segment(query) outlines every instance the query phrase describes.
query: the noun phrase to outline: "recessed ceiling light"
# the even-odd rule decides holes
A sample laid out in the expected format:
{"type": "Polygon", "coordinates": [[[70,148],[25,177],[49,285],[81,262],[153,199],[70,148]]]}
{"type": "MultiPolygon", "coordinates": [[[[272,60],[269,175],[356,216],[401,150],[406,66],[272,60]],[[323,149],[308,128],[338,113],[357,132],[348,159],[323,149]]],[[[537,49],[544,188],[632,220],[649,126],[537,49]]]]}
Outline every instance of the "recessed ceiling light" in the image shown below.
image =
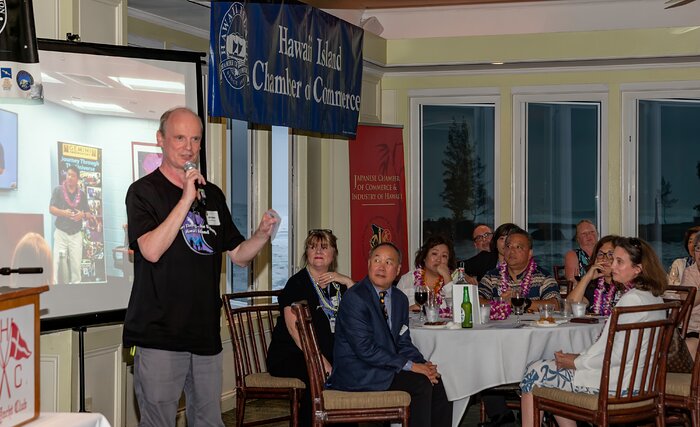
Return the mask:
{"type": "Polygon", "coordinates": [[[155,92],[179,94],[185,94],[185,87],[184,83],[180,82],[157,80],[123,77],[118,77],[110,76],[109,78],[127,87],[132,90],[148,91],[155,92]]]}
{"type": "Polygon", "coordinates": [[[85,111],[100,112],[125,113],[133,113],[130,111],[125,109],[119,105],[111,103],[100,103],[83,101],[71,100],[64,99],[63,102],[85,111]]]}
{"type": "Polygon", "coordinates": [[[503,62],[493,62],[490,64],[495,65],[502,65],[505,63],[503,62]]]}

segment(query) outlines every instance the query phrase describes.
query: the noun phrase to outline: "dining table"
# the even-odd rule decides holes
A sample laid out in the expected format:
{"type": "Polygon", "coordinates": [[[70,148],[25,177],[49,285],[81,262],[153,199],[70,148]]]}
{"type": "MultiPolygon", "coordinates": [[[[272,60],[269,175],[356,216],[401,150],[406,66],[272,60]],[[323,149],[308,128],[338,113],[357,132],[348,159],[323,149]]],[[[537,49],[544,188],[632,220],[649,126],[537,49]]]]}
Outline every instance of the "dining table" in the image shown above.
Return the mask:
{"type": "Polygon", "coordinates": [[[426,325],[412,314],[409,323],[412,341],[426,359],[437,365],[448,399],[453,402],[453,425],[458,426],[472,396],[483,390],[500,385],[519,382],[530,362],[543,359],[553,359],[556,351],[579,353],[591,346],[601,333],[605,319],[599,317],[597,323],[573,323],[567,317],[556,316],[553,323],[538,322],[540,315],[530,314],[523,315],[518,325],[514,315],[504,320],[492,320],[484,324],[474,324],[472,328],[464,328],[446,319],[438,325],[426,325]]]}

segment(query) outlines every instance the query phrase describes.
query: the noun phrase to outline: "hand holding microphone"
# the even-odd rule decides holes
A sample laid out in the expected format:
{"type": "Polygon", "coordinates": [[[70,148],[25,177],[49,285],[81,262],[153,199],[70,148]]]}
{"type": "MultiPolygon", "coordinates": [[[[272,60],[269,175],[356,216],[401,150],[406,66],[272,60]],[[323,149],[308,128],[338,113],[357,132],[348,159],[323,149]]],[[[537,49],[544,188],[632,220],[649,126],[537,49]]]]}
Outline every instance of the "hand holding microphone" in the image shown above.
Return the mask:
{"type": "MultiPolygon", "coordinates": [[[[206,205],[206,192],[205,194],[204,186],[198,178],[195,182],[195,187],[197,191],[197,198],[202,205],[206,205]]],[[[197,165],[190,161],[186,161],[183,167],[185,173],[193,169],[197,170],[197,165]]]]}

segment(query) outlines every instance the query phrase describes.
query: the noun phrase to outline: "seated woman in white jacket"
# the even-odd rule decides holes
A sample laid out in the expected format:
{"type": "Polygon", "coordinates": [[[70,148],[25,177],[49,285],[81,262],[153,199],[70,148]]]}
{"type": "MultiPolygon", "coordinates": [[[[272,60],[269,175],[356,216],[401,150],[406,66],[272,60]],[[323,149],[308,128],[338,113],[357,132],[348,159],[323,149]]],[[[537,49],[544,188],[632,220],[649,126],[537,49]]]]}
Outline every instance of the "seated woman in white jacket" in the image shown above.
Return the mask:
{"type": "Polygon", "coordinates": [[[402,276],[397,286],[408,298],[410,310],[416,311],[420,308],[415,302],[415,286],[426,285],[430,290],[438,295],[441,303],[445,299],[450,299],[452,295],[452,273],[456,267],[456,258],[452,241],[440,235],[435,235],[428,238],[416,253],[414,264],[415,268],[402,276]]]}
{"type": "MultiPolygon", "coordinates": [[[[598,340],[587,350],[580,354],[555,353],[555,360],[542,360],[529,364],[520,386],[523,393],[521,398],[522,414],[522,427],[533,426],[533,400],[531,391],[533,386],[557,388],[572,392],[597,393],[601,380],[603,359],[610,322],[609,318],[598,340]]],[[[624,285],[625,293],[617,302],[617,306],[636,306],[663,303],[661,296],[666,288],[666,275],[658,258],[649,244],[638,238],[619,238],[614,241],[615,246],[612,267],[613,280],[624,285]]],[[[662,311],[629,313],[620,318],[621,324],[663,319],[667,314],[662,311]]],[[[621,363],[621,349],[614,348],[612,355],[612,366],[609,384],[616,384],[621,363]]],[[[559,427],[576,426],[575,421],[556,416],[559,427]]],[[[631,377],[633,360],[626,360],[624,373],[626,381],[631,377]]],[[[622,340],[616,340],[615,346],[623,346],[622,340]]],[[[641,379],[639,371],[636,378],[641,379]]]]}

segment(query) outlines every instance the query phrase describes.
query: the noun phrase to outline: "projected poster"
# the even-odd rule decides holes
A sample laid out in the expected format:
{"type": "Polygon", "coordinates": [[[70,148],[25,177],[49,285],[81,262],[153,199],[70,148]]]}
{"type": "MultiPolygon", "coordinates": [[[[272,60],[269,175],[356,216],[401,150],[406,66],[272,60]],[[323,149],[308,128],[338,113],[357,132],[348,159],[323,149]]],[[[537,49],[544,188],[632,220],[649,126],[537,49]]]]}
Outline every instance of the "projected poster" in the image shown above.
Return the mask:
{"type": "Polygon", "coordinates": [[[100,148],[58,141],[58,179],[59,185],[52,193],[51,207],[58,208],[53,252],[54,262],[57,266],[55,273],[57,283],[106,282],[106,275],[103,226],[102,184],[102,152],[100,148]]]}

